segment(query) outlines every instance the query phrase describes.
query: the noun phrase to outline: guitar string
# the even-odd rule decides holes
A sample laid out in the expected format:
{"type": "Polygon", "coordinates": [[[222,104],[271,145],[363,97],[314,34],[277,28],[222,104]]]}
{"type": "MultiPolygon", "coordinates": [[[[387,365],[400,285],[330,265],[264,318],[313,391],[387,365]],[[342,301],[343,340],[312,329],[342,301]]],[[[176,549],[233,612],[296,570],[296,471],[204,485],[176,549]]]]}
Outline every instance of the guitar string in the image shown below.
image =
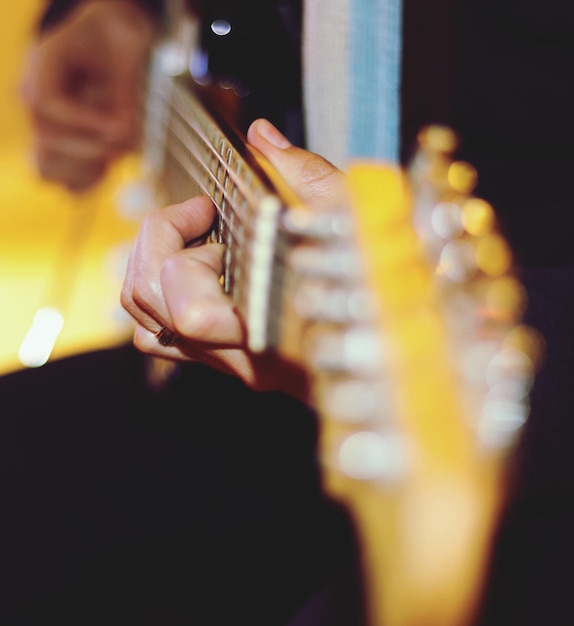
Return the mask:
{"type": "MultiPolygon", "coordinates": [[[[246,236],[242,224],[238,225],[234,221],[237,213],[218,210],[219,218],[225,222],[227,230],[220,233],[223,241],[227,245],[224,263],[225,287],[227,292],[232,292],[236,279],[241,271],[241,267],[245,261],[244,256],[241,252],[245,247],[246,236]]],[[[209,196],[214,196],[209,187],[219,186],[222,193],[229,195],[207,166],[188,152],[185,143],[181,144],[181,138],[173,136],[168,143],[171,156],[176,159],[178,164],[186,174],[192,177],[197,183],[200,189],[209,196]]],[[[240,294],[235,292],[234,299],[238,301],[240,294]]]]}
{"type": "MultiPolygon", "coordinates": [[[[259,199],[246,180],[248,174],[253,175],[244,160],[239,158],[236,151],[229,145],[226,146],[227,150],[231,150],[235,161],[248,170],[242,177],[234,171],[214,146],[214,140],[210,140],[202,130],[193,124],[177,108],[171,110],[179,116],[171,121],[169,148],[173,157],[177,160],[185,173],[191,175],[203,192],[210,196],[216,204],[221,217],[225,222],[226,228],[233,228],[225,208],[231,208],[242,225],[243,232],[252,233],[250,226],[259,199]],[[220,171],[225,175],[222,181],[213,171],[220,171]],[[232,185],[230,190],[225,183],[230,181],[232,185]],[[226,203],[225,207],[221,207],[223,199],[226,203]],[[214,165],[209,164],[210,159],[214,165]]],[[[232,233],[237,238],[239,233],[232,233]]]]}
{"type": "MultiPolygon", "coordinates": [[[[188,129],[195,133],[195,138],[180,124],[179,133],[176,123],[170,130],[170,139],[167,144],[171,155],[175,158],[185,174],[192,176],[202,191],[215,200],[218,193],[221,199],[215,203],[218,209],[219,218],[224,226],[219,228],[220,239],[227,245],[224,260],[224,286],[226,291],[232,295],[237,304],[241,302],[244,292],[239,290],[239,276],[249,272],[247,265],[250,258],[242,252],[246,249],[246,242],[253,240],[252,228],[247,227],[250,206],[245,197],[233,182],[232,190],[213,173],[213,168],[208,165],[208,160],[201,156],[201,147],[213,157],[218,169],[225,171],[229,167],[209,142],[192,128],[188,129]],[[238,203],[235,194],[240,194],[241,198],[238,203]],[[196,146],[195,150],[190,146],[196,146]]],[[[225,178],[229,182],[229,175],[225,178]]]]}
{"type": "MultiPolygon", "coordinates": [[[[262,196],[269,194],[251,168],[205,113],[200,104],[195,101],[189,91],[184,91],[177,83],[174,87],[174,97],[170,100],[171,111],[177,114],[180,121],[180,130],[184,132],[189,131],[194,133],[195,139],[199,139],[203,152],[218,164],[227,177],[231,179],[237,189],[254,212],[262,196]],[[236,163],[246,170],[244,174],[240,176],[223,158],[221,145],[225,146],[225,152],[230,150],[236,163]],[[216,150],[215,145],[220,143],[220,151],[216,150]],[[259,183],[259,188],[254,187],[259,183]]],[[[213,178],[213,173],[209,168],[208,159],[197,159],[213,178]]],[[[191,136],[191,141],[186,147],[199,145],[191,136]]],[[[221,186],[217,191],[224,192],[221,186]]],[[[215,179],[215,184],[222,182],[215,179]]]]}
{"type": "MultiPolygon", "coordinates": [[[[204,115],[198,104],[194,104],[193,98],[185,93],[179,93],[179,98],[163,98],[170,111],[166,146],[168,155],[175,159],[184,174],[191,176],[199,188],[215,201],[222,226],[220,232],[226,247],[224,263],[225,290],[230,294],[239,310],[246,315],[248,290],[240,279],[243,275],[250,276],[253,257],[247,245],[254,242],[253,228],[259,203],[270,193],[254,171],[211,120],[204,115]]],[[[279,259],[277,249],[273,244],[270,275],[275,277],[284,264],[284,258],[279,259]]],[[[274,300],[266,293],[266,299],[274,300]]]]}
{"type": "MultiPolygon", "coordinates": [[[[186,174],[190,174],[199,185],[202,190],[216,201],[218,194],[230,204],[234,210],[237,219],[249,225],[247,210],[253,209],[256,199],[249,199],[238,178],[221,156],[209,143],[207,139],[195,132],[193,137],[182,125],[175,121],[170,132],[170,147],[173,155],[178,161],[186,174]],[[227,170],[226,178],[222,183],[213,171],[213,168],[208,165],[206,158],[202,157],[198,150],[192,150],[189,146],[194,146],[198,140],[203,141],[203,147],[211,150],[211,155],[217,162],[217,167],[227,170]],[[225,186],[225,182],[231,180],[233,187],[230,192],[225,186]],[[237,194],[241,195],[238,203],[237,194]]],[[[228,222],[228,217],[225,211],[219,206],[221,217],[228,222]]],[[[231,223],[226,223],[227,227],[231,228],[231,223]]]]}

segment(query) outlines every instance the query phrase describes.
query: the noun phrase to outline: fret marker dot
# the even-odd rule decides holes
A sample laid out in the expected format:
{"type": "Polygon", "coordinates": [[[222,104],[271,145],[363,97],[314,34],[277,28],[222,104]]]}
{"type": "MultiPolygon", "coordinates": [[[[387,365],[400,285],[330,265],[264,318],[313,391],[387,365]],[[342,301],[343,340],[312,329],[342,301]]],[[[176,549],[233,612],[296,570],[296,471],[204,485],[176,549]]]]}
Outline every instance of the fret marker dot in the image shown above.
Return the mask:
{"type": "Polygon", "coordinates": [[[211,25],[211,29],[213,33],[219,36],[224,36],[230,33],[231,29],[231,24],[226,20],[221,19],[213,21],[211,25]]]}

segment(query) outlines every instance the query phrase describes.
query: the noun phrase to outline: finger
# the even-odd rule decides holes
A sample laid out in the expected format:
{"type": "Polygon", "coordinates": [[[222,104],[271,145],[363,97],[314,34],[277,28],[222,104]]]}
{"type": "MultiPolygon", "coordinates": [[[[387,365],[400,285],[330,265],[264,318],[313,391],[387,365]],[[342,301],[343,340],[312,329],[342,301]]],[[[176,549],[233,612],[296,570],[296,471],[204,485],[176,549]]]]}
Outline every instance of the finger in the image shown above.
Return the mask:
{"type": "Polygon", "coordinates": [[[100,180],[109,163],[118,155],[119,151],[107,144],[100,135],[84,130],[80,131],[61,126],[54,125],[44,120],[37,128],[33,151],[36,167],[41,176],[45,179],[62,183],[71,189],[79,190],[89,187],[100,180]]]}
{"type": "Polygon", "coordinates": [[[313,203],[319,201],[326,201],[339,196],[343,182],[343,175],[341,171],[321,156],[315,154],[294,146],[269,122],[264,119],[258,119],[253,122],[248,130],[247,137],[250,144],[261,152],[271,163],[299,196],[306,202],[313,203]]]}
{"type": "Polygon", "coordinates": [[[49,158],[55,154],[72,159],[106,161],[111,160],[117,153],[99,137],[95,136],[89,136],[67,132],[54,132],[51,130],[38,136],[35,143],[35,148],[39,158],[43,160],[49,158]]]}
{"type": "Polygon", "coordinates": [[[161,266],[165,257],[153,255],[146,259],[149,244],[143,240],[141,229],[131,252],[126,270],[126,276],[123,283],[120,298],[121,305],[135,320],[138,324],[154,334],[164,327],[171,328],[173,325],[163,298],[159,278],[161,271],[161,266]]]}
{"type": "Polygon", "coordinates": [[[155,333],[163,326],[172,328],[173,324],[163,296],[160,279],[162,266],[169,257],[185,248],[187,242],[198,238],[208,232],[215,216],[215,207],[208,197],[198,196],[181,203],[165,207],[151,212],[143,220],[129,259],[120,297],[122,305],[138,323],[155,333]]]}
{"type": "Polygon", "coordinates": [[[223,264],[224,245],[209,244],[196,248],[187,249],[166,259],[161,272],[161,287],[170,316],[173,322],[173,330],[179,335],[205,344],[224,345],[229,347],[242,346],[245,342],[245,332],[230,297],[224,293],[220,280],[223,264]]]}
{"type": "Polygon", "coordinates": [[[134,149],[137,145],[142,119],[141,111],[134,111],[129,115],[112,111],[108,111],[104,113],[92,111],[78,103],[61,99],[43,105],[32,113],[33,122],[37,133],[41,136],[59,136],[82,141],[91,141],[100,146],[110,154],[116,154],[134,149]]]}
{"type": "Polygon", "coordinates": [[[103,177],[107,164],[104,159],[84,159],[77,156],[72,156],[55,151],[36,150],[34,157],[39,175],[46,180],[59,183],[67,187],[70,191],[79,192],[87,189],[95,184],[103,177]]]}
{"type": "Polygon", "coordinates": [[[133,344],[140,351],[153,356],[186,361],[201,362],[225,373],[237,376],[253,387],[256,381],[256,375],[249,355],[242,348],[217,347],[213,348],[187,340],[180,336],[175,344],[168,346],[162,346],[158,341],[156,335],[143,326],[137,325],[133,337],[133,344]]]}
{"type": "Polygon", "coordinates": [[[44,72],[38,71],[36,75],[37,83],[31,80],[27,82],[23,92],[24,100],[30,110],[34,124],[40,128],[53,126],[57,129],[61,128],[90,135],[101,136],[109,124],[109,117],[105,112],[93,107],[88,106],[80,99],[62,87],[56,77],[43,77],[44,72]]]}
{"type": "Polygon", "coordinates": [[[271,352],[253,355],[242,348],[217,347],[213,348],[180,339],[173,346],[162,347],[153,333],[138,325],[134,334],[134,344],[137,349],[149,355],[177,360],[201,362],[227,374],[237,376],[248,386],[259,391],[284,391],[304,402],[309,402],[309,381],[305,372],[294,364],[283,361],[275,353],[271,352]]]}
{"type": "MultiPolygon", "coordinates": [[[[70,91],[61,84],[66,78],[57,76],[58,72],[42,72],[40,67],[35,74],[37,81],[27,80],[22,90],[22,95],[31,115],[32,122],[39,133],[51,132],[97,139],[111,145],[131,147],[134,143],[134,125],[126,125],[123,116],[118,123],[117,114],[107,108],[98,107],[85,98],[85,92],[70,91]]],[[[64,73],[67,68],[60,68],[60,73],[64,73]]]]}

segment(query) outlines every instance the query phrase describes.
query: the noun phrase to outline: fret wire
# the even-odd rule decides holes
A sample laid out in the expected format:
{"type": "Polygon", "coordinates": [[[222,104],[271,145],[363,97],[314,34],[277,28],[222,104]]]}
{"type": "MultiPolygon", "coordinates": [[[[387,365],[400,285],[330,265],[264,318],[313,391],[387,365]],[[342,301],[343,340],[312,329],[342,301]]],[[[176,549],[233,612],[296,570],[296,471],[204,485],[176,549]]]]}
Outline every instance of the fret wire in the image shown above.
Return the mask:
{"type": "MultiPolygon", "coordinates": [[[[174,96],[170,102],[171,111],[177,113],[182,123],[181,129],[186,128],[194,133],[194,136],[202,142],[204,148],[207,148],[218,161],[222,162],[221,157],[214,148],[215,141],[215,137],[208,137],[207,131],[204,127],[207,123],[201,124],[202,111],[193,106],[193,102],[190,98],[189,94],[182,90],[180,86],[176,85],[174,96]],[[187,107],[193,109],[192,115],[187,115],[185,99],[189,100],[187,107]]],[[[254,177],[251,184],[247,185],[244,177],[240,178],[231,170],[229,174],[248,202],[255,208],[262,197],[269,193],[262,185],[257,189],[252,186],[258,181],[257,177],[254,177]]],[[[247,170],[251,172],[251,168],[231,145],[235,158],[243,163],[247,170]]]]}
{"type": "MultiPolygon", "coordinates": [[[[229,268],[229,292],[232,296],[234,301],[238,301],[240,294],[239,290],[241,282],[243,257],[244,246],[240,245],[235,245],[233,249],[233,255],[229,249],[226,252],[226,263],[229,268]]],[[[237,214],[234,210],[230,216],[230,230],[233,238],[237,228],[238,235],[237,238],[240,242],[244,240],[244,232],[243,223],[240,219],[236,227],[235,222],[237,214]]],[[[232,193],[232,205],[235,206],[237,202],[238,190],[237,186],[233,184],[232,193]]],[[[242,166],[242,162],[238,161],[236,168],[237,175],[240,176],[242,166]]]]}
{"type": "Polygon", "coordinates": [[[228,187],[230,179],[229,174],[233,154],[231,149],[222,137],[220,144],[220,148],[219,153],[222,158],[225,153],[225,165],[223,168],[223,181],[221,181],[219,176],[216,177],[221,186],[220,212],[223,219],[220,222],[220,240],[225,240],[225,236],[228,218],[228,207],[230,212],[229,215],[234,212],[234,208],[231,202],[231,195],[228,191],[228,187]]]}
{"type": "MultiPolygon", "coordinates": [[[[212,197],[213,195],[208,188],[210,182],[219,185],[216,178],[205,165],[202,161],[198,160],[195,154],[182,142],[180,137],[172,133],[168,139],[168,144],[171,153],[178,161],[186,173],[192,176],[198,183],[198,185],[203,192],[212,197]],[[204,168],[201,172],[199,168],[204,168]],[[207,180],[203,175],[207,175],[207,180]]],[[[233,212],[239,220],[242,225],[243,231],[247,234],[252,234],[252,229],[250,226],[244,227],[251,222],[246,220],[242,216],[238,214],[236,205],[233,212]]],[[[228,228],[231,228],[228,215],[223,216],[220,212],[221,217],[226,220],[228,228]]],[[[226,195],[229,199],[230,194],[227,191],[226,195]]],[[[243,243],[244,239],[243,237],[240,242],[243,243]]],[[[236,239],[240,236],[236,234],[236,239]]],[[[218,189],[224,190],[219,186],[218,189]]]]}
{"type": "MultiPolygon", "coordinates": [[[[227,217],[229,230],[235,242],[234,248],[236,252],[232,261],[227,258],[227,263],[230,267],[231,280],[227,281],[226,290],[241,311],[245,311],[247,307],[247,299],[248,293],[241,281],[241,275],[250,276],[250,268],[251,258],[249,254],[243,254],[246,250],[246,242],[251,243],[254,237],[251,225],[246,228],[245,223],[240,222],[238,230],[231,221],[232,216],[237,217],[237,213],[233,212],[227,217]]],[[[183,167],[196,180],[202,180],[198,176],[197,167],[201,167],[205,170],[206,166],[204,162],[193,161],[191,157],[196,156],[181,145],[180,137],[175,135],[171,138],[178,142],[169,141],[171,154],[177,158],[180,163],[188,162],[187,167],[183,167]]],[[[275,250],[273,262],[273,267],[283,267],[284,261],[275,250]]],[[[230,251],[229,240],[226,244],[226,253],[230,251]]],[[[206,183],[202,182],[201,186],[206,193],[206,183]]]]}
{"type": "Polygon", "coordinates": [[[226,243],[226,253],[224,257],[224,267],[223,274],[225,291],[229,293],[230,287],[230,270],[231,260],[233,253],[233,247],[234,239],[230,229],[231,223],[230,216],[234,213],[234,209],[230,201],[230,196],[228,192],[230,161],[232,154],[224,139],[221,139],[220,148],[220,155],[227,154],[226,164],[224,168],[224,176],[221,185],[222,189],[221,210],[221,218],[219,221],[219,233],[220,241],[226,243]]]}
{"type": "MultiPolygon", "coordinates": [[[[239,278],[244,270],[245,266],[249,261],[249,255],[245,258],[241,258],[233,262],[233,255],[230,258],[231,250],[227,250],[228,255],[226,262],[226,270],[228,267],[228,272],[226,290],[230,293],[234,288],[233,286],[239,284],[239,278]]],[[[240,252],[245,249],[244,243],[246,239],[246,235],[249,235],[248,241],[252,241],[253,237],[252,230],[250,226],[246,230],[242,221],[240,220],[240,230],[237,229],[231,220],[226,214],[226,220],[230,229],[234,235],[234,239],[239,244],[233,247],[240,252]]],[[[191,165],[191,157],[198,156],[194,152],[189,150],[189,146],[183,145],[183,152],[187,154],[188,160],[191,165]]],[[[238,159],[238,175],[241,174],[242,161],[238,159]]],[[[232,189],[232,195],[236,195],[239,191],[235,184],[232,189]]],[[[234,291],[234,300],[237,301],[239,296],[237,287],[234,291]]],[[[181,138],[180,133],[174,133],[174,137],[181,143],[181,138]]],[[[233,211],[231,215],[237,217],[237,211],[233,211]]],[[[224,190],[228,199],[230,194],[227,190],[224,190]]],[[[205,168],[205,163],[201,162],[198,164],[205,168]]],[[[237,207],[237,203],[232,201],[231,204],[237,207]]],[[[197,169],[188,167],[188,170],[194,169],[196,173],[197,169]]],[[[228,246],[231,242],[229,237],[227,242],[228,246]]],[[[208,170],[208,175],[211,175],[208,170]]],[[[250,225],[251,221],[247,222],[250,225]]]]}
{"type": "MultiPolygon", "coordinates": [[[[226,293],[229,293],[233,300],[241,311],[245,312],[246,308],[246,292],[245,285],[240,285],[239,278],[242,274],[249,275],[249,267],[245,267],[249,262],[249,255],[242,254],[240,257],[235,259],[236,265],[233,272],[234,277],[233,281],[226,280],[224,287],[226,293]]],[[[193,162],[190,154],[185,154],[180,146],[168,141],[170,145],[170,153],[177,158],[178,163],[182,163],[188,162],[184,168],[185,172],[193,176],[195,180],[200,180],[200,186],[207,194],[207,184],[198,174],[197,167],[205,167],[205,164],[201,162],[193,162]]],[[[233,229],[231,223],[229,226],[229,232],[236,242],[234,246],[234,250],[244,250],[247,241],[251,241],[250,229],[245,229],[241,222],[241,230],[233,229]]],[[[232,265],[228,256],[224,265],[228,266],[232,265]]],[[[226,255],[230,253],[230,248],[226,241],[226,255]]]]}
{"type": "MultiPolygon", "coordinates": [[[[179,122],[173,130],[174,138],[181,142],[188,153],[196,159],[201,167],[205,168],[204,173],[209,177],[219,193],[224,195],[229,201],[229,192],[221,186],[220,182],[205,165],[205,159],[202,159],[197,150],[190,149],[190,146],[197,146],[197,142],[190,133],[194,134],[196,139],[200,139],[200,145],[217,158],[218,165],[222,163],[222,158],[213,148],[203,132],[200,132],[195,124],[191,124],[182,118],[182,112],[176,107],[172,107],[172,112],[175,111],[179,117],[179,122]],[[184,140],[180,135],[187,135],[188,141],[184,140]]],[[[245,197],[245,192],[251,189],[244,184],[245,176],[240,176],[232,169],[226,166],[227,176],[233,180],[233,195],[237,194],[240,190],[243,191],[242,196],[252,214],[255,201],[245,197]]],[[[192,169],[195,177],[203,182],[202,190],[210,195],[215,195],[208,190],[204,180],[199,177],[198,167],[192,169]]],[[[229,147],[227,162],[235,155],[239,164],[244,165],[244,161],[236,156],[236,151],[229,147]]],[[[243,205],[238,205],[237,202],[231,202],[232,208],[236,214],[238,206],[242,208],[242,212],[245,213],[243,205]]],[[[227,227],[231,226],[226,212],[221,211],[227,227]]],[[[180,163],[185,170],[186,164],[182,158],[181,152],[178,151],[180,163]]],[[[241,221],[245,221],[244,216],[240,216],[241,221]]]]}
{"type": "MultiPolygon", "coordinates": [[[[211,183],[214,187],[219,184],[217,177],[205,163],[206,158],[201,158],[199,149],[192,147],[196,146],[197,140],[185,127],[182,127],[182,121],[176,120],[172,123],[171,138],[174,143],[180,144],[181,150],[177,152],[180,156],[183,151],[188,157],[192,157],[202,169],[199,171],[196,167],[192,174],[201,175],[202,189],[211,196],[217,204],[218,194],[209,189],[211,183]]],[[[188,159],[183,159],[182,166],[185,168],[188,159]]],[[[225,193],[224,189],[218,188],[219,193],[225,193]]]]}
{"type": "Polygon", "coordinates": [[[225,197],[225,169],[220,153],[225,151],[225,146],[223,138],[218,138],[219,147],[215,152],[216,155],[215,178],[213,198],[216,205],[218,207],[220,216],[218,230],[218,241],[220,242],[224,241],[224,231],[226,215],[226,207],[227,203],[225,197]]]}
{"type": "MultiPolygon", "coordinates": [[[[186,152],[193,156],[202,168],[204,168],[203,173],[209,177],[210,181],[214,186],[214,191],[210,191],[205,185],[205,190],[214,200],[218,204],[219,194],[221,194],[229,200],[229,195],[222,186],[217,176],[205,162],[206,159],[198,155],[199,149],[193,149],[189,146],[195,146],[198,139],[203,142],[202,147],[211,150],[211,146],[207,142],[201,135],[191,136],[190,130],[193,131],[195,129],[182,127],[182,121],[174,122],[174,136],[183,146],[186,152]],[[215,192],[217,188],[217,195],[215,192]]],[[[233,169],[229,170],[228,177],[243,199],[244,202],[240,204],[234,203],[233,210],[237,212],[241,211],[239,218],[244,221],[251,218],[256,209],[258,199],[253,195],[233,169]]],[[[216,157],[219,163],[221,160],[217,152],[213,151],[212,155],[216,157]]],[[[237,159],[238,163],[242,163],[241,159],[237,159]]],[[[236,153],[231,154],[236,157],[236,153]]]]}
{"type": "MultiPolygon", "coordinates": [[[[219,164],[222,160],[213,147],[216,137],[209,139],[206,127],[220,134],[220,131],[208,117],[187,88],[170,78],[170,84],[161,89],[158,94],[164,101],[164,105],[172,116],[176,114],[179,119],[178,129],[190,139],[186,147],[197,145],[197,139],[206,152],[213,156],[219,164]]],[[[267,195],[268,191],[256,176],[248,183],[246,174],[252,172],[251,168],[231,145],[236,160],[247,168],[247,172],[242,177],[238,176],[236,172],[231,169],[228,173],[252,209],[256,208],[262,196],[267,195]]],[[[204,192],[214,196],[209,190],[203,187],[204,192]]],[[[206,164],[202,163],[203,168],[206,164]]]]}
{"type": "MultiPolygon", "coordinates": [[[[205,191],[208,183],[198,175],[198,167],[203,168],[211,182],[217,182],[215,178],[207,168],[204,160],[197,161],[197,151],[192,151],[185,144],[180,133],[173,129],[170,144],[172,153],[193,177],[200,180],[205,191]]],[[[233,281],[227,281],[225,292],[229,293],[240,310],[246,310],[248,292],[239,280],[242,275],[250,276],[251,256],[242,254],[239,258],[235,258],[235,264],[233,268],[233,281]]],[[[252,242],[253,238],[252,222],[240,220],[240,230],[238,231],[229,224],[229,228],[233,231],[237,244],[234,249],[241,251],[245,251],[245,241],[252,242]]],[[[238,188],[234,185],[234,194],[240,193],[238,188]]],[[[226,265],[232,266],[228,257],[226,265]]],[[[244,165],[241,159],[238,164],[244,165]]],[[[237,217],[237,211],[232,213],[237,217]]]]}
{"type": "MultiPolygon", "coordinates": [[[[233,288],[234,280],[235,276],[234,271],[236,252],[241,250],[241,245],[235,246],[236,239],[233,231],[235,220],[236,211],[234,209],[235,204],[234,201],[236,187],[232,182],[231,187],[231,191],[228,191],[228,185],[230,177],[226,176],[224,188],[224,198],[229,197],[229,203],[231,210],[228,218],[222,221],[229,223],[227,227],[229,234],[227,238],[227,246],[224,259],[225,277],[225,286],[226,292],[231,293],[233,288]]],[[[227,150],[227,172],[232,168],[233,158],[233,151],[229,147],[227,150]]]]}
{"type": "MultiPolygon", "coordinates": [[[[220,186],[220,182],[217,177],[205,163],[206,158],[201,158],[199,149],[193,149],[192,147],[197,145],[197,140],[202,141],[201,147],[208,149],[217,157],[219,162],[219,156],[216,152],[211,150],[211,146],[207,142],[202,136],[193,132],[196,130],[191,127],[186,126],[182,120],[174,120],[172,124],[171,136],[173,140],[178,142],[188,157],[193,157],[203,170],[199,171],[195,167],[193,173],[196,176],[203,174],[209,178],[207,182],[203,176],[201,179],[203,191],[214,198],[216,205],[218,197],[209,187],[208,183],[212,183],[215,189],[222,194],[225,194],[229,201],[229,194],[220,186]]],[[[250,210],[250,214],[254,213],[255,207],[255,198],[250,199],[245,196],[245,184],[238,184],[239,178],[236,173],[232,171],[229,176],[234,186],[241,195],[244,202],[240,204],[235,203],[233,208],[237,213],[240,209],[242,214],[238,216],[243,222],[252,215],[245,215],[245,204],[250,210]]],[[[186,166],[186,159],[180,159],[183,168],[186,166]]],[[[180,156],[182,151],[177,151],[180,156]]],[[[238,159],[239,163],[243,162],[238,159]]]]}
{"type": "Polygon", "coordinates": [[[175,167],[164,170],[166,184],[173,183],[175,189],[188,178],[194,181],[197,188],[213,199],[218,211],[220,237],[225,244],[224,269],[224,289],[229,293],[239,310],[244,314],[255,349],[262,349],[268,340],[268,332],[275,336],[269,325],[269,307],[273,298],[269,290],[274,291],[274,277],[281,274],[282,261],[274,240],[277,235],[263,235],[274,222],[273,202],[262,214],[262,203],[271,194],[265,176],[261,178],[195,99],[192,93],[175,80],[160,95],[169,110],[164,133],[165,159],[171,159],[175,167]],[[265,260],[260,268],[251,267],[262,252],[265,260]]]}

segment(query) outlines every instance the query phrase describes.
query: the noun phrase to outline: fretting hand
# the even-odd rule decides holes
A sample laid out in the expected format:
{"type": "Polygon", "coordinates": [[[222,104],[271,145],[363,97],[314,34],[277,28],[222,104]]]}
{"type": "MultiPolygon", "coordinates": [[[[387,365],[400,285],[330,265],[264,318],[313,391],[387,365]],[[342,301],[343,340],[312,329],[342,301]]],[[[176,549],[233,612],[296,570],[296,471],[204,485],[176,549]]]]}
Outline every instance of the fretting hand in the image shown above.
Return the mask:
{"type": "MultiPolygon", "coordinates": [[[[173,359],[204,362],[218,369],[238,376],[250,387],[260,390],[281,390],[305,400],[307,391],[305,376],[295,367],[269,354],[256,355],[247,351],[244,325],[231,300],[224,292],[219,281],[222,270],[223,245],[207,244],[197,247],[186,247],[186,243],[198,238],[208,230],[215,216],[215,209],[208,197],[196,197],[182,203],[155,210],[144,219],[130,257],[121,296],[122,304],[137,322],[134,338],[136,348],[148,354],[173,359]],[[157,334],[164,327],[173,331],[178,338],[174,344],[165,346],[158,341],[157,334]]],[[[304,202],[324,200],[337,193],[343,178],[341,172],[321,157],[294,146],[266,120],[256,120],[248,130],[248,142],[265,156],[304,202]]]]}

